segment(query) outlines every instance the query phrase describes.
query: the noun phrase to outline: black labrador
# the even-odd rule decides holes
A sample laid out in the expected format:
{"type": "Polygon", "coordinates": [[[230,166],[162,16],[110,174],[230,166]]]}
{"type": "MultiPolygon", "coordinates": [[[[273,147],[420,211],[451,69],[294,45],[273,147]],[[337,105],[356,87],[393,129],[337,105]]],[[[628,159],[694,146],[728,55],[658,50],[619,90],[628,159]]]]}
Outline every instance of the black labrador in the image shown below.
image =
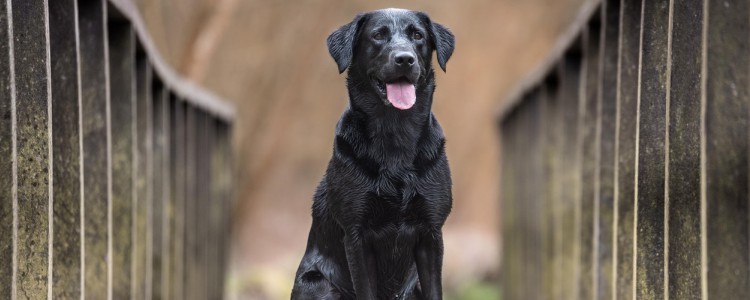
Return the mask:
{"type": "Polygon", "coordinates": [[[337,124],[333,155],[325,175],[315,193],[312,211],[313,221],[305,254],[296,273],[291,299],[442,299],[441,273],[443,254],[442,227],[451,210],[452,200],[450,171],[445,153],[445,139],[441,128],[431,110],[435,81],[431,54],[436,51],[438,64],[444,70],[454,48],[454,36],[448,29],[434,22],[424,13],[399,9],[385,9],[357,15],[354,20],[335,31],[327,39],[328,48],[341,74],[348,68],[347,87],[351,103],[337,124]]]}

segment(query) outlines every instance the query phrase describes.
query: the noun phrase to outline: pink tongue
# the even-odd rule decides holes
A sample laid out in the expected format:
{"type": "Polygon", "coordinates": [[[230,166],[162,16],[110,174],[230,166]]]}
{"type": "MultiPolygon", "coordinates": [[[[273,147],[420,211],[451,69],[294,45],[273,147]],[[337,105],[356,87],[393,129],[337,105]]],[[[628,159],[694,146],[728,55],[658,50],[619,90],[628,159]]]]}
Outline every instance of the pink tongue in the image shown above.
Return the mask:
{"type": "Polygon", "coordinates": [[[391,83],[387,84],[386,83],[387,97],[390,103],[395,107],[402,110],[409,109],[414,105],[416,100],[415,89],[414,85],[409,83],[391,83]]]}

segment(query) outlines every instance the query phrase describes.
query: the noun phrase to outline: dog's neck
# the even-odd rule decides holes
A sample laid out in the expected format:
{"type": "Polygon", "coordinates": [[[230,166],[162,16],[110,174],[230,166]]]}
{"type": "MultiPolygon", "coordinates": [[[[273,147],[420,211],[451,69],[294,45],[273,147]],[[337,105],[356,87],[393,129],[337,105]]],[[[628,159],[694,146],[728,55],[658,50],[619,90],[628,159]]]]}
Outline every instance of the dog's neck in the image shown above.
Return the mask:
{"type": "Polygon", "coordinates": [[[419,151],[418,144],[425,127],[430,125],[432,99],[434,90],[434,73],[430,68],[426,77],[421,79],[416,90],[416,103],[411,109],[401,110],[385,104],[378,94],[369,87],[363,87],[354,83],[361,81],[352,77],[350,72],[347,83],[350,99],[350,109],[354,112],[363,116],[364,133],[373,150],[370,154],[379,154],[385,157],[372,157],[377,161],[387,165],[413,161],[419,151]]]}

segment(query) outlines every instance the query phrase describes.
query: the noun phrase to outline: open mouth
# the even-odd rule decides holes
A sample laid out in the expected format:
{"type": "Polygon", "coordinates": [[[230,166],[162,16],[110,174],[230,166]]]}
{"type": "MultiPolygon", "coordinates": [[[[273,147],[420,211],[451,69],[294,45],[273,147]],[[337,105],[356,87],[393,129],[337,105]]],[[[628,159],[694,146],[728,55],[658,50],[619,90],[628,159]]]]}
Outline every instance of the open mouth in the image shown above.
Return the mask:
{"type": "Polygon", "coordinates": [[[415,85],[405,77],[399,77],[394,80],[384,81],[373,77],[376,88],[381,95],[385,97],[392,106],[398,109],[405,110],[410,108],[415,104],[416,100],[415,85]]]}

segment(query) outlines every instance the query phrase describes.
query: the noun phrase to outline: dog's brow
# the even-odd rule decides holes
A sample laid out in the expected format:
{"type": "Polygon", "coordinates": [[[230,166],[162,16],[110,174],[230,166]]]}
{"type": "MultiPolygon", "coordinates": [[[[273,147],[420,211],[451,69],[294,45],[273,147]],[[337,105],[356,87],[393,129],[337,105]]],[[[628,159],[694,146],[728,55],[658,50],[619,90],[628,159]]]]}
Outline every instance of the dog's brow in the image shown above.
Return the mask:
{"type": "Polygon", "coordinates": [[[382,11],[388,19],[390,19],[393,26],[394,30],[398,30],[400,28],[398,25],[398,21],[397,14],[403,14],[404,10],[403,9],[389,8],[390,9],[386,9],[382,10],[382,11]]]}

